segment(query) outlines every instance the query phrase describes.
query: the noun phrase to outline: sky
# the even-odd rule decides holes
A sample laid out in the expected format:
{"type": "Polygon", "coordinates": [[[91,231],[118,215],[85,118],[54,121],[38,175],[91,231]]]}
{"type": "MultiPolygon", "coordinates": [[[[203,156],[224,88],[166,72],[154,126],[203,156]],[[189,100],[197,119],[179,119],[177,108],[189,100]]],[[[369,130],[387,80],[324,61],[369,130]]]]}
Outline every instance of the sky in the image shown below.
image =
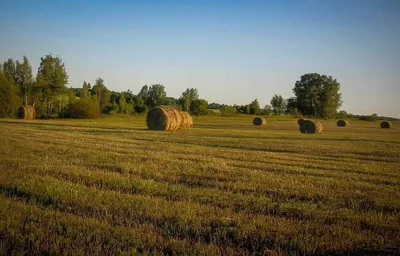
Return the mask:
{"type": "Polygon", "coordinates": [[[228,104],[247,104],[257,98],[261,106],[268,104],[275,93],[286,98],[293,97],[294,84],[303,74],[315,72],[332,76],[340,82],[343,102],[341,109],[354,114],[373,114],[400,117],[400,108],[398,102],[400,95],[400,0],[302,0],[206,1],[167,1],[92,1],[43,1],[39,0],[13,1],[0,0],[0,22],[1,26],[0,49],[0,62],[10,58],[21,60],[25,54],[31,62],[35,75],[41,58],[48,54],[61,57],[69,75],[69,87],[81,87],[84,80],[93,84],[97,77],[103,78],[107,87],[115,91],[132,91],[137,94],[143,85],[160,83],[164,85],[169,96],[178,98],[187,87],[197,88],[201,97],[213,102],[228,104]]]}

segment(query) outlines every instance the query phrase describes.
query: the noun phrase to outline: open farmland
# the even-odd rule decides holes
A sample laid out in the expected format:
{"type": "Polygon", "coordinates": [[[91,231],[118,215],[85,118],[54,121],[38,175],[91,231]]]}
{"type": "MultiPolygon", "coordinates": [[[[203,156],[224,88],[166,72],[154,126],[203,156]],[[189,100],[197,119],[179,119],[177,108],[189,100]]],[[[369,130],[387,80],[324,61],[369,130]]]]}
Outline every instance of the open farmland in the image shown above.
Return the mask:
{"type": "Polygon", "coordinates": [[[0,254],[64,254],[72,251],[78,255],[115,254],[169,254],[222,255],[235,254],[299,255],[308,254],[369,254],[392,255],[400,252],[400,124],[394,123],[393,129],[380,129],[379,123],[350,121],[350,127],[338,128],[335,121],[323,121],[324,132],[318,135],[302,134],[298,131],[297,119],[277,118],[268,120],[267,126],[252,126],[252,117],[237,117],[233,118],[207,117],[194,118],[195,127],[174,132],[148,131],[143,116],[104,118],[93,120],[64,120],[42,121],[0,120],[0,254]]]}

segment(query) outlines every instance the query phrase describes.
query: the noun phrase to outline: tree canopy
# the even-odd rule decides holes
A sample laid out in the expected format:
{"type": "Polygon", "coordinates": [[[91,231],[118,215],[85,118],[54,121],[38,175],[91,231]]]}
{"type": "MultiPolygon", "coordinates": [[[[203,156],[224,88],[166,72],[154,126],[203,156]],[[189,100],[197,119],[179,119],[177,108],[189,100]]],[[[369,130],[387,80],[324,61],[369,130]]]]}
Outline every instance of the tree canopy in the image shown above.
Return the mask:
{"type": "Polygon", "coordinates": [[[335,78],[334,80],[331,76],[321,75],[317,73],[311,73],[301,76],[300,81],[296,81],[293,91],[296,97],[297,106],[300,112],[305,116],[320,117],[327,118],[332,117],[336,114],[338,109],[342,104],[340,91],[340,85],[335,78]]]}

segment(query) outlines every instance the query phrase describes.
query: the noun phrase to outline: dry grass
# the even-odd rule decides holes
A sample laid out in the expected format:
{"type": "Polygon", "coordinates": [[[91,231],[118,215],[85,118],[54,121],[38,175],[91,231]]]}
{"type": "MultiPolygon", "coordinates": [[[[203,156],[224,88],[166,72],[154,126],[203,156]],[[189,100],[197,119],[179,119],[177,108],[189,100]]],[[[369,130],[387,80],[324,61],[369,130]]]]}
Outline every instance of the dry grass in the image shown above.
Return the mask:
{"type": "Polygon", "coordinates": [[[309,136],[300,133],[295,119],[271,118],[268,126],[254,127],[250,117],[221,118],[213,117],[194,117],[196,125],[193,129],[183,129],[170,134],[147,130],[144,116],[130,118],[108,118],[96,120],[50,120],[44,121],[0,120],[0,255],[30,254],[55,255],[72,253],[80,255],[121,254],[247,255],[268,253],[272,255],[367,255],[399,255],[400,232],[400,131],[395,128],[382,131],[376,123],[352,121],[352,125],[345,129],[337,127],[335,122],[321,121],[326,131],[318,136],[309,136]]]}

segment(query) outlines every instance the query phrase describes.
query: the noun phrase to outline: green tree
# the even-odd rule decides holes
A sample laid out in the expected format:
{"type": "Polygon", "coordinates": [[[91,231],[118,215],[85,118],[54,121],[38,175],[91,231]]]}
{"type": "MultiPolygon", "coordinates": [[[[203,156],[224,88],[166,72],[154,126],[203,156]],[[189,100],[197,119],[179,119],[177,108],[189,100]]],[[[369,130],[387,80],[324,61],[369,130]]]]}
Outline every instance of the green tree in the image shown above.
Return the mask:
{"type": "Polygon", "coordinates": [[[198,100],[199,98],[198,90],[194,88],[187,88],[182,94],[179,100],[180,100],[181,103],[184,111],[189,112],[190,106],[191,106],[191,102],[195,100],[198,100]]]}
{"type": "Polygon", "coordinates": [[[21,101],[19,97],[18,98],[18,93],[14,84],[14,80],[12,79],[9,80],[5,74],[1,72],[0,73],[0,118],[7,118],[14,117],[17,111],[21,104],[21,101]]]}
{"type": "Polygon", "coordinates": [[[337,110],[342,104],[341,98],[341,94],[339,93],[340,85],[337,80],[332,78],[325,75],[321,75],[317,73],[311,73],[301,76],[300,81],[296,81],[293,91],[295,95],[298,108],[301,113],[306,116],[321,117],[330,117],[336,114],[337,110]]]}
{"type": "Polygon", "coordinates": [[[148,107],[152,108],[152,107],[164,104],[164,103],[166,96],[165,88],[163,85],[159,84],[154,84],[149,87],[148,92],[147,102],[146,102],[148,107]]]}
{"type": "Polygon", "coordinates": [[[53,110],[53,102],[54,98],[60,94],[66,93],[66,86],[68,83],[68,75],[65,69],[65,65],[60,57],[54,57],[51,55],[47,55],[43,58],[42,56],[36,80],[37,86],[41,87],[42,95],[47,104],[47,116],[50,117],[53,110]]]}
{"type": "Polygon", "coordinates": [[[28,99],[28,95],[31,93],[32,89],[33,81],[34,81],[32,73],[32,69],[28,59],[25,55],[23,58],[23,63],[19,63],[19,61],[16,62],[16,74],[15,76],[16,82],[19,86],[24,100],[24,104],[27,105],[29,104],[28,99]]]}
{"type": "Polygon", "coordinates": [[[101,111],[105,111],[104,108],[106,106],[110,103],[110,99],[111,95],[112,92],[108,90],[106,86],[104,84],[104,80],[101,78],[97,78],[95,84],[92,89],[92,94],[96,99],[98,103],[100,112],[101,111]]]}
{"type": "Polygon", "coordinates": [[[258,115],[260,112],[260,107],[259,103],[257,99],[254,100],[254,102],[253,100],[249,106],[249,110],[250,114],[254,115],[258,115]]]}
{"type": "Polygon", "coordinates": [[[90,84],[85,81],[84,80],[82,87],[80,95],[81,98],[85,98],[90,97],[90,92],[88,91],[92,88],[90,88],[90,84]]]}
{"type": "Polygon", "coordinates": [[[206,100],[202,99],[197,99],[192,101],[191,100],[190,110],[190,114],[198,116],[203,115],[207,115],[208,111],[207,106],[208,108],[208,103],[206,100]]]}
{"type": "Polygon", "coordinates": [[[4,62],[3,67],[3,73],[9,81],[12,79],[15,81],[16,75],[16,64],[13,59],[9,58],[8,60],[4,62]]]}
{"type": "Polygon", "coordinates": [[[119,113],[126,113],[126,104],[127,106],[126,100],[123,92],[122,94],[121,92],[118,103],[119,107],[119,113]]]}
{"type": "Polygon", "coordinates": [[[270,102],[273,110],[273,112],[275,115],[279,115],[283,114],[286,107],[286,102],[281,95],[277,95],[275,94],[272,98],[270,102]]]}

